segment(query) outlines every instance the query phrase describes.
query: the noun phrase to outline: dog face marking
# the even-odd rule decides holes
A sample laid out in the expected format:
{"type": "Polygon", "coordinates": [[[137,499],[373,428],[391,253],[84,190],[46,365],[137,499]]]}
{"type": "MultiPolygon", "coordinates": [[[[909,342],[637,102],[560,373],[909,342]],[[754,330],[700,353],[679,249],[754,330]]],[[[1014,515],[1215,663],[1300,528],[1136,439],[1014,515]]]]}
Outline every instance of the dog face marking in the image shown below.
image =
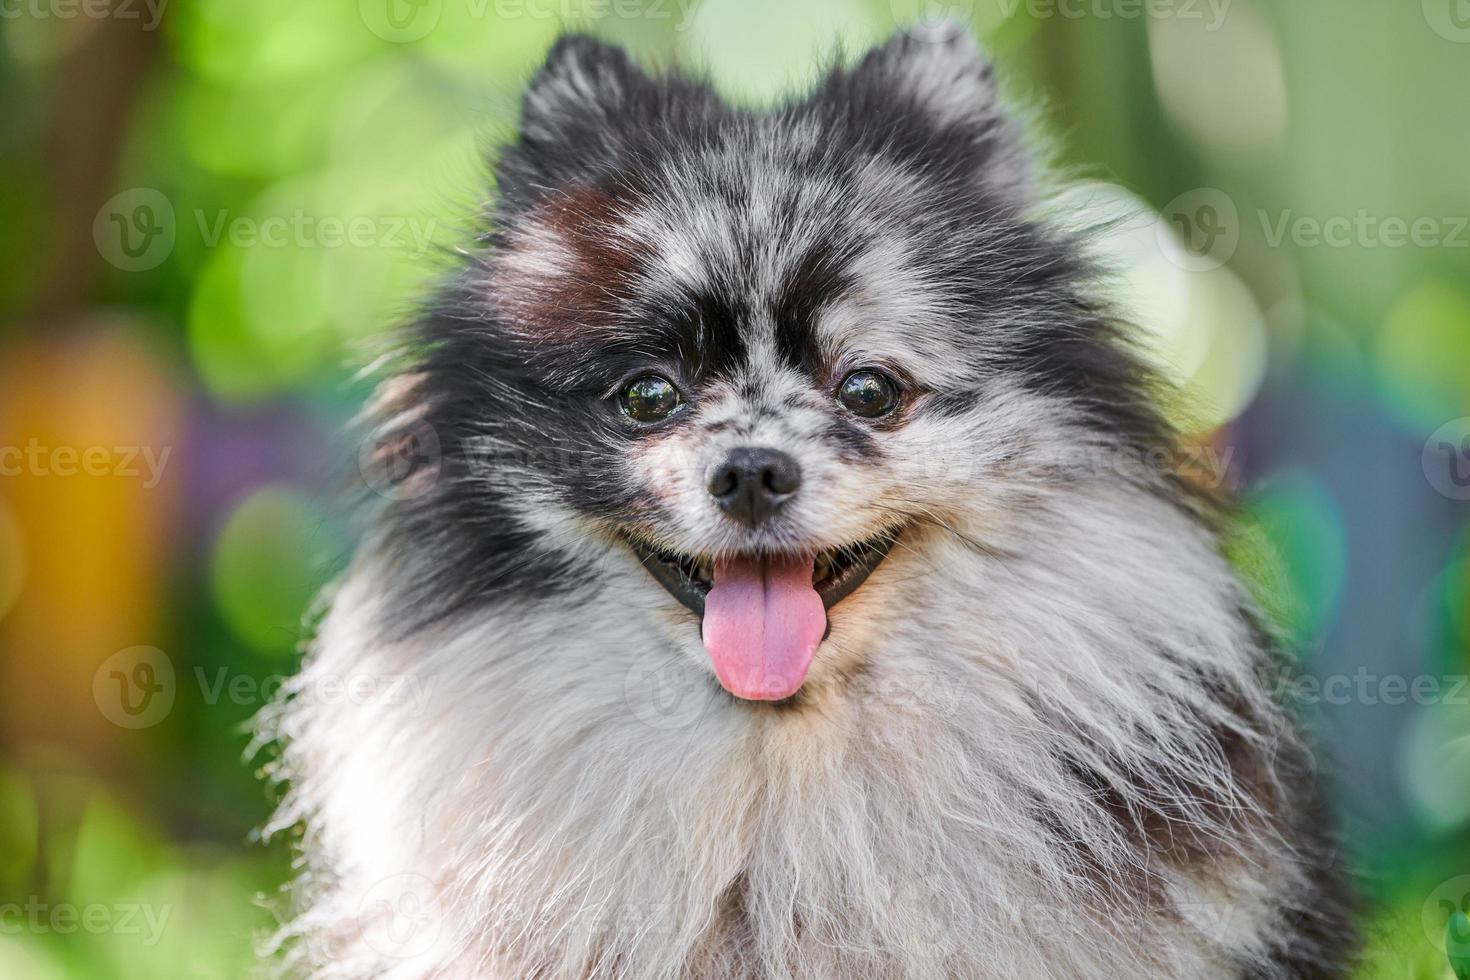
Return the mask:
{"type": "MultiPolygon", "coordinates": [[[[828,78],[810,98],[764,113],[728,107],[701,83],[645,74],[617,49],[574,38],[554,50],[527,95],[520,139],[498,162],[500,201],[477,268],[452,288],[429,327],[427,421],[447,437],[447,458],[489,458],[473,475],[417,502],[419,524],[524,528],[515,545],[536,541],[534,562],[551,570],[546,588],[596,589],[598,584],[544,529],[593,525],[632,552],[698,621],[716,569],[748,568],[750,562],[808,562],[828,610],[858,585],[911,529],[993,522],[1029,490],[1076,430],[1146,443],[1166,439],[1160,422],[1130,394],[1142,371],[1114,342],[1108,322],[1085,300],[1088,274],[1063,241],[1025,215],[1023,151],[1013,125],[998,109],[988,64],[967,38],[933,44],[902,37],[828,78]],[[737,493],[738,503],[710,489],[716,476],[750,454],[776,454],[801,476],[799,490],[737,493]],[[667,417],[635,419],[626,411],[631,385],[669,387],[667,417]],[[854,410],[844,387],[855,377],[883,396],[882,411],[854,410]]],[[[472,573],[409,604],[428,612],[494,596],[473,574],[498,575],[505,550],[478,540],[458,565],[472,573]]]]}

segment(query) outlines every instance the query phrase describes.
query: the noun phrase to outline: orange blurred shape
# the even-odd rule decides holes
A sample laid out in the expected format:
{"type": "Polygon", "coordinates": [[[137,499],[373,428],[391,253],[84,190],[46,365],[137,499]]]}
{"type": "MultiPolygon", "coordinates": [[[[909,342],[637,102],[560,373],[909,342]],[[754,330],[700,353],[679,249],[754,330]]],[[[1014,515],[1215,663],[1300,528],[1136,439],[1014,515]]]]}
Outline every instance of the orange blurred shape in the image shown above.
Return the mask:
{"type": "Polygon", "coordinates": [[[32,338],[0,348],[0,493],[19,531],[20,581],[9,611],[0,611],[0,733],[10,748],[60,743],[94,757],[107,757],[135,734],[108,721],[94,697],[93,677],[110,655],[138,644],[160,645],[166,564],[184,475],[176,445],[182,432],[180,393],[164,359],[147,346],[142,325],[107,315],[11,334],[32,338]]]}

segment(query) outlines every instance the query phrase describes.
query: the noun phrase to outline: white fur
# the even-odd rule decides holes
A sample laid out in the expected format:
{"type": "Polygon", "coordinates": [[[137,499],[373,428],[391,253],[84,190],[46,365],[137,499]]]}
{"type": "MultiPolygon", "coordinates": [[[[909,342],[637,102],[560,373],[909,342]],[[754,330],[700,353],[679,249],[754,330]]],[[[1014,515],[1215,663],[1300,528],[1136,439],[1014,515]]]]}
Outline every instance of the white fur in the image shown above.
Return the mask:
{"type": "MultiPolygon", "coordinates": [[[[1123,827],[1103,821],[1084,801],[1061,794],[1060,754],[1077,743],[1036,713],[1034,697],[1052,699],[1094,740],[1087,759],[1126,794],[1128,770],[1176,771],[1213,786],[1233,784],[1224,761],[1205,752],[1204,723],[1229,723],[1187,667],[1198,666],[1252,689],[1253,649],[1232,608],[1238,591],[1210,536],[1160,500],[1123,487],[1107,474],[1079,474],[1063,493],[1053,471],[1007,474],[1008,493],[974,494],[972,506],[940,515],[946,527],[914,528],[862,589],[836,608],[799,711],[733,701],[714,686],[693,618],[655,585],[625,550],[586,528],[583,559],[597,563],[606,587],[580,604],[556,601],[479,613],[437,633],[385,644],[371,631],[385,568],[370,549],[343,581],[297,689],[310,692],[324,679],[375,670],[418,677],[432,707],[290,704],[281,724],[294,788],[278,823],[307,822],[317,878],[297,962],[312,977],[664,978],[687,977],[1233,977],[1220,954],[1262,952],[1272,943],[1273,900],[1296,889],[1289,852],[1264,838],[1199,874],[1170,868],[1169,907],[1138,908],[1099,882],[1126,880],[1146,858],[1123,827]],[[1079,878],[1058,847],[1070,838],[1101,860],[1101,878],[1079,878]],[[737,910],[722,904],[732,888],[744,889],[737,910]],[[861,660],[869,667],[854,681],[841,672],[861,660]],[[990,553],[965,546],[969,536],[986,540],[990,553]]],[[[1074,435],[1017,401],[1010,429],[1063,444],[1074,435]]],[[[973,477],[999,483],[979,452],[973,477]]]]}

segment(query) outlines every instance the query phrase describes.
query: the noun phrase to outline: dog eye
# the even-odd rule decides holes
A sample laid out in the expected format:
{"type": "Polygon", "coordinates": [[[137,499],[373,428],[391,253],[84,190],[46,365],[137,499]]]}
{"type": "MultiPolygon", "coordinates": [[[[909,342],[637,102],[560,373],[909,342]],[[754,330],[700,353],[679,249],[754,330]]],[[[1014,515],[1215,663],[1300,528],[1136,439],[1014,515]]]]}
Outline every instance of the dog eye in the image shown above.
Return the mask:
{"type": "Polygon", "coordinates": [[[638,422],[655,422],[668,417],[682,404],[682,399],[676,387],[666,378],[656,375],[646,375],[633,380],[622,389],[619,398],[623,413],[638,422]]]}
{"type": "Polygon", "coordinates": [[[837,398],[846,409],[859,416],[866,418],[878,418],[891,412],[897,405],[899,398],[898,384],[886,375],[876,370],[865,369],[852,372],[846,376],[838,387],[837,398]]]}

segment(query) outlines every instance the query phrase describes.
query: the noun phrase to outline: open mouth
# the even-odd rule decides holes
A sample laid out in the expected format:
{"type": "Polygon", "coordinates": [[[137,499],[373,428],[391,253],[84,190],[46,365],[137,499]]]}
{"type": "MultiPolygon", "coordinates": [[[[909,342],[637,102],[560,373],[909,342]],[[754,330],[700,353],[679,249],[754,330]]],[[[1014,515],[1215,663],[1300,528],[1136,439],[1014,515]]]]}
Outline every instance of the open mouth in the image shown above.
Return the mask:
{"type": "Polygon", "coordinates": [[[701,638],[720,682],[731,694],[747,700],[776,701],[790,697],[800,688],[828,628],[827,611],[860,586],[886,557],[897,536],[896,530],[854,545],[830,550],[814,556],[787,553],[725,557],[714,561],[633,542],[633,547],[645,569],[678,600],[701,617],[701,638]]]}
{"type": "MultiPolygon", "coordinates": [[[[824,609],[830,609],[858,588],[887,556],[899,532],[893,530],[854,545],[820,552],[813,561],[812,586],[822,601],[824,609]]],[[[654,547],[631,538],[630,545],[646,569],[674,598],[702,617],[706,610],[706,599],[713,587],[715,566],[713,560],[654,547]]]]}

